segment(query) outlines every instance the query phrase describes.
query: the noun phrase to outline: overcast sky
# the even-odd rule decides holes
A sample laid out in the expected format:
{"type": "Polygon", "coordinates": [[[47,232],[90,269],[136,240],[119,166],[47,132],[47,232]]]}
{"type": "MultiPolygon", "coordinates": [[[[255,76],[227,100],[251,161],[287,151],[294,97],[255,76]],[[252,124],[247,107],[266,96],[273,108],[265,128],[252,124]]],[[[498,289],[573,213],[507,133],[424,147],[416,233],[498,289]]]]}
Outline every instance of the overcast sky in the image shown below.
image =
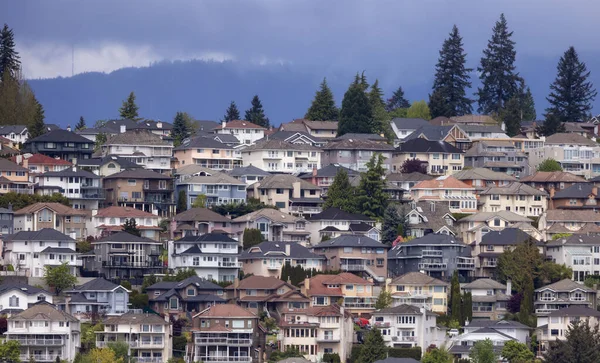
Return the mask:
{"type": "MultiPolygon", "coordinates": [[[[501,12],[505,13],[517,44],[517,58],[527,56],[558,58],[572,44],[582,54],[596,53],[600,44],[597,37],[597,15],[600,10],[600,0],[565,1],[561,0],[467,0],[447,1],[441,0],[315,1],[285,0],[241,1],[159,0],[45,1],[4,1],[1,18],[14,29],[26,76],[30,78],[64,76],[71,76],[71,54],[75,48],[75,72],[94,71],[109,71],[128,66],[144,66],[158,60],[201,58],[219,61],[230,60],[255,64],[288,63],[300,66],[317,66],[344,69],[382,69],[396,77],[399,73],[413,75],[425,65],[430,69],[437,59],[437,52],[453,24],[457,24],[464,39],[470,65],[475,66],[501,12]]],[[[593,72],[594,59],[584,59],[593,72]]]]}

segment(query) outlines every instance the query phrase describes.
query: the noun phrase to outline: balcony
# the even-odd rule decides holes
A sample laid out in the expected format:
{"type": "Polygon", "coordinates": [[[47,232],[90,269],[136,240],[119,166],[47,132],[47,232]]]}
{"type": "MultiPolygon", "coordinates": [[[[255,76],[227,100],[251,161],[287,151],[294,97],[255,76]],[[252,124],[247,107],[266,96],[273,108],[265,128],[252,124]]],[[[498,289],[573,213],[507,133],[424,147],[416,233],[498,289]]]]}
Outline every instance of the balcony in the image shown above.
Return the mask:
{"type": "Polygon", "coordinates": [[[329,336],[320,336],[316,338],[316,341],[322,343],[338,343],[340,342],[340,338],[339,337],[329,336]]]}
{"type": "Polygon", "coordinates": [[[219,262],[218,267],[233,268],[242,268],[242,262],[231,262],[224,261],[226,262],[219,262]]]}
{"type": "Polygon", "coordinates": [[[365,271],[365,267],[367,267],[363,264],[342,264],[341,266],[340,264],[340,269],[346,271],[365,271]]]}
{"type": "Polygon", "coordinates": [[[482,265],[482,267],[486,267],[493,268],[497,267],[497,261],[484,261],[482,265]]]}
{"type": "Polygon", "coordinates": [[[390,327],[390,323],[388,322],[377,322],[376,321],[375,326],[381,328],[385,328],[390,327]]]}
{"type": "Polygon", "coordinates": [[[471,263],[459,262],[461,263],[457,263],[457,268],[460,269],[471,270],[475,269],[475,263],[471,263]]]}
{"type": "Polygon", "coordinates": [[[146,197],[142,200],[147,203],[160,204],[175,204],[175,203],[174,199],[166,198],[160,198],[146,197]]]}
{"type": "Polygon", "coordinates": [[[105,196],[103,192],[98,192],[96,193],[83,193],[78,195],[78,198],[76,193],[76,196],[72,198],[74,199],[101,199],[99,200],[105,199],[105,196]]]}
{"type": "Polygon", "coordinates": [[[103,267],[124,268],[160,268],[164,267],[163,262],[159,261],[151,262],[130,262],[110,261],[103,261],[102,264],[103,267]]]}
{"type": "Polygon", "coordinates": [[[543,315],[551,313],[559,309],[542,308],[544,309],[535,309],[535,313],[538,314],[543,315]]]}
{"type": "Polygon", "coordinates": [[[346,308],[355,308],[374,309],[375,307],[375,302],[344,302],[343,306],[346,308]]]}
{"type": "Polygon", "coordinates": [[[135,362],[142,363],[162,363],[165,361],[161,358],[149,357],[134,357],[135,361],[135,362]]]}
{"type": "Polygon", "coordinates": [[[6,189],[1,189],[1,191],[14,192],[14,193],[27,194],[33,194],[34,192],[35,191],[31,188],[4,188],[6,189]]]}
{"type": "Polygon", "coordinates": [[[154,348],[164,348],[164,343],[163,341],[159,342],[147,341],[141,341],[137,340],[139,341],[134,341],[129,344],[133,348],[141,348],[139,349],[145,348],[149,348],[147,349],[154,348]]]}
{"type": "Polygon", "coordinates": [[[442,271],[447,269],[447,263],[420,263],[419,262],[418,267],[420,270],[433,271],[442,271]]]}
{"type": "Polygon", "coordinates": [[[422,253],[422,257],[439,257],[443,256],[443,251],[437,250],[423,250],[422,253]]]}
{"type": "Polygon", "coordinates": [[[307,213],[318,213],[322,212],[322,208],[321,207],[303,206],[297,206],[293,205],[289,207],[290,212],[307,213]]]}
{"type": "Polygon", "coordinates": [[[238,362],[252,362],[252,357],[250,356],[197,356],[196,359],[203,362],[215,362],[219,363],[238,362]]]}
{"type": "Polygon", "coordinates": [[[211,338],[199,337],[195,339],[195,344],[198,345],[221,345],[221,344],[225,345],[244,346],[249,346],[253,343],[251,339],[226,338],[227,337],[217,337],[211,338]]]}
{"type": "Polygon", "coordinates": [[[56,360],[60,355],[56,354],[51,355],[37,354],[32,354],[28,355],[24,354],[22,354],[18,356],[22,362],[28,362],[32,359],[36,362],[41,362],[46,361],[51,362],[55,362],[56,360]]]}
{"type": "Polygon", "coordinates": [[[267,268],[268,270],[273,271],[280,270],[282,267],[282,265],[268,265],[267,268]]]}
{"type": "Polygon", "coordinates": [[[33,338],[11,338],[10,336],[6,339],[8,340],[12,340],[17,341],[22,345],[28,345],[49,346],[60,346],[64,344],[62,339],[55,339],[33,338]]]}

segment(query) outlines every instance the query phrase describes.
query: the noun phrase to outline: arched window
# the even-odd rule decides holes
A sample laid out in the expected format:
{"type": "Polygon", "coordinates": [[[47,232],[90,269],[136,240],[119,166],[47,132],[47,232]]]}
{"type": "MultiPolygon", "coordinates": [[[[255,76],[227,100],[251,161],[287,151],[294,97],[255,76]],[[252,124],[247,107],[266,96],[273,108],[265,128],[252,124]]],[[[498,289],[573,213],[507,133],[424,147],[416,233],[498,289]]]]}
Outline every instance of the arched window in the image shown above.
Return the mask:
{"type": "Polygon", "coordinates": [[[116,222],[115,218],[110,218],[109,223],[111,225],[115,225],[116,223],[116,222]]]}
{"type": "Polygon", "coordinates": [[[9,306],[12,307],[18,307],[19,305],[19,297],[18,297],[15,295],[14,295],[9,298],[9,306]]]}
{"type": "Polygon", "coordinates": [[[117,166],[113,163],[109,163],[107,167],[110,169],[115,169],[116,167],[117,166]]]}

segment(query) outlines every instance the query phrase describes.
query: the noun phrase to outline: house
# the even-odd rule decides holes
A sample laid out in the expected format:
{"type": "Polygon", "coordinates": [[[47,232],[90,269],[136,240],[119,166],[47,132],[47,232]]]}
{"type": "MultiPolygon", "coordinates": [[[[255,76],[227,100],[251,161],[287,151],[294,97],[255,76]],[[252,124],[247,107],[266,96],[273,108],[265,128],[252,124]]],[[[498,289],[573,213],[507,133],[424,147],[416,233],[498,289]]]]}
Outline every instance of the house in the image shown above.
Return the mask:
{"type": "Polygon", "coordinates": [[[14,212],[10,203],[7,208],[0,208],[0,236],[10,235],[14,233],[14,212]]]}
{"type": "Polygon", "coordinates": [[[236,137],[242,145],[250,145],[263,138],[264,138],[266,128],[245,120],[234,120],[227,122],[222,120],[221,126],[214,129],[213,132],[219,134],[230,134],[236,137]]]}
{"type": "Polygon", "coordinates": [[[451,176],[442,176],[435,179],[422,181],[413,186],[411,193],[412,199],[417,202],[422,201],[447,201],[451,213],[464,213],[471,214],[477,212],[477,199],[475,193],[475,188],[464,183],[451,176]]]}
{"type": "Polygon", "coordinates": [[[484,235],[492,231],[499,231],[508,228],[517,228],[522,230],[538,240],[543,240],[542,235],[539,230],[532,226],[532,220],[527,217],[515,213],[510,211],[502,210],[496,212],[481,212],[462,218],[457,221],[457,226],[458,234],[465,243],[470,244],[481,241],[484,235]]]}
{"type": "Polygon", "coordinates": [[[105,316],[120,315],[126,313],[129,309],[129,293],[131,292],[122,286],[99,277],[91,280],[70,290],[65,291],[66,296],[65,301],[58,305],[65,311],[83,322],[90,321],[94,321],[105,316]]]}
{"type": "Polygon", "coordinates": [[[515,177],[503,172],[498,172],[485,168],[476,167],[478,168],[462,170],[452,175],[453,177],[474,188],[479,191],[492,186],[502,187],[519,180],[515,177]]]}
{"type": "Polygon", "coordinates": [[[229,238],[227,235],[219,233],[208,233],[196,236],[192,235],[187,235],[175,241],[170,241],[168,245],[169,259],[168,258],[169,269],[176,271],[180,270],[193,269],[199,277],[209,280],[213,280],[221,282],[232,282],[238,275],[241,264],[238,260],[239,255],[238,250],[239,241],[229,238]]]}
{"type": "Polygon", "coordinates": [[[44,195],[52,195],[57,193],[69,198],[74,209],[97,210],[100,202],[104,200],[104,190],[102,189],[100,177],[93,173],[74,166],[71,168],[53,172],[47,172],[36,177],[36,181],[35,190],[37,194],[44,195]]]}
{"type": "Polygon", "coordinates": [[[11,161],[25,168],[29,169],[30,175],[40,174],[51,171],[59,171],[70,168],[73,164],[68,161],[54,158],[38,153],[39,154],[31,154],[17,155],[10,158],[11,161]]]}
{"type": "Polygon", "coordinates": [[[34,154],[39,153],[54,158],[59,158],[74,163],[78,160],[83,160],[91,157],[94,149],[94,143],[86,138],[69,131],[58,129],[59,130],[50,131],[33,139],[29,139],[24,143],[23,152],[34,154]]]}
{"type": "Polygon", "coordinates": [[[489,124],[484,125],[462,124],[456,124],[468,137],[472,142],[483,140],[494,139],[509,140],[509,136],[506,134],[504,129],[496,124],[497,125],[489,124]]]}
{"type": "Polygon", "coordinates": [[[554,319],[549,315],[562,309],[571,307],[575,308],[586,307],[593,309],[597,308],[597,289],[589,288],[582,284],[569,279],[564,279],[559,281],[542,287],[535,290],[534,303],[534,308],[537,319],[538,327],[549,323],[554,319]]]}
{"type": "Polygon", "coordinates": [[[245,275],[252,274],[262,276],[268,276],[277,278],[281,277],[281,272],[284,265],[288,264],[293,267],[299,266],[306,270],[324,271],[324,265],[325,257],[311,252],[310,249],[298,243],[292,242],[267,241],[251,247],[243,252],[239,258],[242,264],[242,268],[245,275]]]}
{"type": "Polygon", "coordinates": [[[323,211],[308,218],[308,228],[310,232],[310,240],[315,242],[320,241],[326,236],[330,239],[338,237],[345,234],[359,234],[364,235],[376,241],[380,241],[380,231],[376,226],[374,220],[364,215],[355,213],[349,213],[335,207],[331,207],[323,211]]]}
{"type": "Polygon", "coordinates": [[[342,307],[335,305],[317,307],[311,307],[303,309],[285,309],[282,313],[278,338],[280,350],[298,349],[301,354],[311,362],[320,362],[325,354],[337,353],[343,361],[347,360],[350,356],[354,333],[352,316],[342,307]]]}
{"type": "Polygon", "coordinates": [[[161,243],[145,237],[139,237],[123,231],[121,231],[92,242],[94,249],[94,260],[90,261],[86,261],[86,269],[97,271],[110,279],[132,279],[163,272],[163,262],[159,260],[161,243]]]}
{"type": "Polygon", "coordinates": [[[574,210],[556,209],[554,210],[549,210],[540,216],[538,223],[539,228],[542,233],[545,233],[545,240],[551,240],[556,234],[571,233],[581,234],[594,233],[600,233],[600,214],[592,210],[574,210]]]}
{"type": "MultiPolygon", "coordinates": [[[[286,143],[299,144],[297,143],[311,145],[315,147],[320,148],[325,145],[330,141],[330,139],[317,137],[314,136],[305,131],[284,131],[280,130],[278,131],[270,130],[264,135],[266,135],[265,139],[270,140],[278,140],[288,142],[286,143]],[[269,132],[274,131],[273,134],[269,132]]],[[[299,127],[301,130],[302,126],[299,127]]]]}
{"type": "Polygon", "coordinates": [[[53,295],[49,292],[41,288],[22,283],[7,281],[0,284],[0,314],[9,316],[20,313],[41,301],[45,301],[51,304],[53,303],[53,295]]]}
{"type": "Polygon", "coordinates": [[[537,217],[544,213],[548,207],[548,195],[545,191],[537,189],[525,184],[517,182],[512,182],[503,186],[489,186],[478,192],[479,196],[480,211],[485,212],[495,212],[503,210],[512,211],[518,214],[528,217],[537,217]]]}
{"type": "Polygon", "coordinates": [[[115,155],[105,155],[107,156],[94,157],[80,161],[78,161],[78,166],[95,174],[101,177],[105,177],[125,170],[142,169],[143,167],[135,162],[131,161],[124,157],[115,155]]]}
{"type": "Polygon", "coordinates": [[[422,138],[430,141],[441,142],[439,141],[445,142],[463,151],[467,150],[471,147],[472,143],[467,134],[455,125],[447,125],[441,126],[429,125],[425,125],[420,127],[404,139],[404,142],[418,138],[422,138]]]}
{"type": "Polygon", "coordinates": [[[105,191],[106,200],[105,202],[107,206],[117,206],[132,207],[138,209],[164,217],[169,217],[175,214],[175,200],[173,196],[174,189],[173,184],[173,179],[169,176],[149,170],[141,169],[135,170],[127,170],[104,177],[103,182],[103,187],[105,191]]]}
{"type": "Polygon", "coordinates": [[[408,211],[405,216],[407,227],[406,235],[418,238],[430,233],[447,234],[456,236],[457,232],[455,226],[456,220],[450,211],[447,203],[443,202],[427,201],[416,202],[412,201],[409,205],[408,211]]]}
{"type": "Polygon", "coordinates": [[[234,178],[247,184],[248,186],[253,184],[258,181],[260,181],[271,174],[263,170],[252,165],[241,167],[237,167],[228,172],[229,176],[234,178]]]}
{"type": "Polygon", "coordinates": [[[584,282],[587,276],[600,274],[600,240],[596,233],[590,234],[579,233],[555,239],[548,240],[546,244],[546,257],[550,260],[560,265],[565,265],[573,270],[573,280],[580,283],[584,282]]]}
{"type": "Polygon", "coordinates": [[[158,241],[160,232],[162,229],[159,225],[159,216],[130,207],[111,206],[106,208],[101,209],[92,213],[92,226],[91,230],[95,231],[95,236],[105,236],[117,232],[122,231],[123,227],[127,220],[135,219],[137,228],[141,232],[141,236],[158,241]]]}
{"type": "Polygon", "coordinates": [[[220,305],[214,305],[194,315],[192,321],[192,349],[189,362],[217,362],[222,363],[245,362],[262,362],[265,343],[264,332],[259,325],[259,320],[257,315],[235,304],[224,304],[220,305]]]}
{"type": "Polygon", "coordinates": [[[372,326],[379,328],[382,334],[385,345],[392,348],[428,347],[432,345],[437,346],[443,345],[445,338],[445,332],[442,332],[436,325],[438,315],[424,308],[420,308],[412,305],[402,304],[400,305],[386,308],[375,311],[370,319],[372,326]]]}
{"type": "Polygon", "coordinates": [[[281,131],[288,131],[305,132],[314,137],[326,139],[336,138],[338,126],[338,121],[332,121],[328,120],[322,121],[315,121],[303,119],[296,119],[291,122],[287,123],[282,123],[279,129],[281,131]]]}
{"type": "Polygon", "coordinates": [[[37,362],[54,362],[58,359],[73,361],[80,348],[81,333],[80,322],[74,317],[63,311],[58,310],[53,304],[42,301],[25,310],[8,318],[6,336],[6,341],[17,341],[19,345],[19,361],[29,361],[33,359],[37,362]]]}
{"type": "Polygon", "coordinates": [[[70,237],[56,230],[49,228],[42,228],[35,231],[20,231],[8,237],[4,242],[4,262],[12,265],[15,271],[24,271],[26,276],[40,278],[44,277],[45,266],[57,266],[66,263],[72,275],[77,276],[78,267],[82,265],[79,255],[76,251],[76,241],[70,237]]]}
{"type": "MultiPolygon", "coordinates": [[[[101,127],[97,128],[87,128],[76,132],[79,133],[78,134],[87,138],[94,142],[96,141],[96,136],[99,134],[104,134],[109,136],[113,136],[120,133],[124,133],[128,130],[141,131],[147,131],[162,137],[166,137],[170,136],[173,125],[170,123],[158,120],[157,121],[151,120],[139,120],[139,121],[128,119],[118,119],[116,120],[108,120],[103,122],[101,127]]],[[[194,121],[197,123],[201,121],[194,121]]]]}
{"type": "Polygon", "coordinates": [[[542,172],[538,171],[531,175],[521,178],[519,181],[530,186],[539,189],[543,189],[548,192],[551,199],[558,190],[566,189],[576,183],[586,183],[586,179],[568,172],[542,172]]]}
{"type": "Polygon", "coordinates": [[[448,303],[448,288],[449,284],[426,274],[421,272],[409,272],[392,279],[388,279],[386,289],[391,294],[393,301],[392,306],[408,305],[426,309],[438,313],[446,314],[448,303]]]}
{"type": "Polygon", "coordinates": [[[33,194],[33,189],[29,177],[29,169],[21,166],[5,158],[0,158],[0,194],[4,194],[9,192],[13,192],[23,194],[33,194]]]}
{"type": "Polygon", "coordinates": [[[14,212],[14,227],[15,231],[38,231],[42,229],[54,229],[62,233],[70,235],[73,238],[80,238],[89,236],[86,226],[87,213],[80,209],[74,209],[59,203],[43,203],[35,203],[14,212]]]}
{"type": "Polygon", "coordinates": [[[242,157],[240,151],[232,146],[217,139],[212,135],[201,135],[184,140],[180,146],[174,148],[173,152],[174,162],[174,166],[178,168],[189,165],[198,165],[207,168],[218,170],[231,170],[242,165],[242,157]]]}
{"type": "Polygon", "coordinates": [[[374,310],[378,295],[375,291],[374,283],[349,272],[343,272],[336,275],[320,274],[306,279],[300,283],[302,293],[309,297],[311,307],[318,307],[339,305],[349,312],[356,316],[366,315],[371,314],[374,310]]]}
{"type": "Polygon", "coordinates": [[[266,311],[277,312],[278,308],[283,308],[288,302],[276,301],[280,298],[292,294],[297,298],[301,308],[307,307],[308,299],[304,296],[300,295],[298,289],[289,283],[274,277],[253,275],[240,280],[236,279],[233,283],[225,288],[226,298],[235,300],[240,306],[253,312],[266,311]]]}
{"type": "Polygon", "coordinates": [[[479,125],[483,126],[488,125],[498,125],[498,122],[492,116],[486,115],[477,115],[469,114],[471,115],[456,116],[450,117],[450,121],[458,125],[479,125]]]}
{"type": "Polygon", "coordinates": [[[390,247],[380,242],[366,236],[353,234],[351,235],[342,235],[336,238],[319,243],[313,247],[313,252],[323,255],[327,258],[326,265],[326,270],[343,271],[361,273],[372,278],[377,281],[384,282],[387,275],[387,266],[386,252],[390,247]]]}
{"type": "Polygon", "coordinates": [[[557,133],[547,137],[543,147],[531,150],[529,153],[529,162],[531,167],[534,168],[546,159],[551,158],[557,161],[561,166],[564,171],[586,178],[590,178],[600,175],[600,157],[597,156],[600,151],[600,145],[593,140],[576,133],[557,133]]]}
{"type": "Polygon", "coordinates": [[[425,164],[426,168],[428,174],[437,175],[449,175],[462,169],[464,165],[463,151],[446,142],[432,141],[422,138],[416,138],[404,142],[398,146],[393,153],[391,161],[391,168],[392,172],[401,172],[404,163],[408,160],[417,160],[425,164]]]}
{"type": "Polygon", "coordinates": [[[401,142],[415,131],[422,127],[426,127],[431,125],[428,121],[418,118],[393,118],[391,121],[391,126],[394,133],[397,139],[401,142]]]}
{"type": "Polygon", "coordinates": [[[140,313],[129,312],[122,315],[109,317],[103,321],[104,330],[96,332],[96,348],[103,348],[108,347],[112,342],[123,341],[128,345],[130,357],[140,363],[156,363],[168,361],[172,356],[172,326],[169,321],[164,319],[157,314],[149,313],[140,314],[140,313]]]}
{"type": "Polygon", "coordinates": [[[194,236],[221,231],[227,233],[231,233],[231,219],[206,208],[191,208],[176,215],[175,215],[171,224],[171,231],[174,237],[178,238],[189,235],[194,235],[194,236]]]}
{"type": "Polygon", "coordinates": [[[591,183],[576,183],[564,189],[555,192],[549,203],[549,209],[583,210],[588,209],[596,211],[600,208],[599,203],[600,197],[598,194],[598,189],[596,185],[590,182],[591,183]]]}
{"type": "Polygon", "coordinates": [[[321,206],[323,202],[321,198],[321,188],[292,175],[282,174],[275,174],[266,177],[262,180],[251,185],[247,188],[247,198],[256,198],[266,205],[275,205],[282,213],[289,213],[301,216],[309,216],[321,212],[321,206]]]}
{"type": "Polygon", "coordinates": [[[23,125],[5,125],[0,127],[0,136],[10,140],[13,145],[23,144],[29,139],[29,134],[27,126],[23,125]]]}
{"type": "Polygon", "coordinates": [[[405,173],[395,172],[387,174],[386,179],[386,183],[399,187],[405,191],[410,192],[413,186],[424,180],[430,180],[436,178],[430,175],[424,174],[417,172],[405,173]]]}
{"type": "Polygon", "coordinates": [[[515,146],[515,142],[511,139],[498,139],[494,140],[482,140],[474,143],[472,147],[465,152],[464,157],[464,167],[468,166],[472,168],[485,168],[497,172],[505,173],[513,176],[522,177],[530,174],[530,170],[536,170],[529,166],[528,154],[515,146]]]}
{"type": "Polygon", "coordinates": [[[322,165],[337,164],[350,169],[361,172],[367,171],[368,167],[367,165],[374,155],[380,154],[385,158],[382,165],[385,170],[390,170],[390,168],[394,147],[382,141],[375,141],[367,139],[344,139],[334,140],[326,144],[323,148],[322,165]]]}
{"type": "Polygon", "coordinates": [[[349,177],[355,176],[359,176],[361,174],[359,172],[349,168],[342,166],[338,164],[330,164],[318,169],[314,169],[311,171],[305,173],[301,173],[298,177],[308,182],[321,188],[321,195],[326,194],[329,188],[332,184],[334,180],[336,175],[342,170],[346,172],[349,177]]]}
{"type": "Polygon", "coordinates": [[[161,281],[147,287],[147,292],[149,299],[149,305],[155,311],[161,314],[165,314],[176,318],[181,315],[192,314],[203,311],[214,304],[225,304],[223,288],[203,278],[197,276],[193,276],[181,281],[161,281]]]}
{"type": "Polygon", "coordinates": [[[430,276],[440,279],[448,280],[456,270],[461,276],[469,276],[473,275],[475,268],[475,262],[471,255],[471,247],[452,235],[440,234],[433,234],[433,233],[406,242],[400,243],[390,249],[387,256],[389,275],[393,277],[402,275],[411,272],[418,272],[423,271],[430,276]]]}
{"type": "Polygon", "coordinates": [[[246,200],[246,190],[247,184],[223,172],[213,171],[210,169],[206,169],[202,175],[183,177],[176,181],[175,188],[175,195],[179,198],[183,192],[186,197],[186,205],[191,207],[199,196],[204,196],[206,199],[206,206],[220,205],[234,203],[244,203],[246,200]]]}
{"type": "Polygon", "coordinates": [[[244,166],[253,165],[268,172],[279,172],[293,174],[293,173],[310,171],[314,168],[321,168],[321,160],[322,150],[307,143],[295,143],[287,142],[283,140],[271,139],[266,138],[241,150],[242,157],[244,166]]]}
{"type": "Polygon", "coordinates": [[[465,322],[465,326],[463,328],[464,333],[468,333],[475,332],[481,329],[486,328],[492,329],[498,332],[514,338],[521,343],[526,343],[530,337],[530,333],[532,328],[517,321],[511,320],[498,320],[478,319],[474,319],[469,322],[465,322]]]}
{"type": "Polygon", "coordinates": [[[119,133],[108,138],[106,142],[101,147],[102,156],[115,155],[120,156],[145,168],[151,170],[161,173],[169,173],[171,169],[171,158],[173,154],[173,145],[165,140],[160,136],[155,134],[148,130],[132,130],[119,133]]]}
{"type": "Polygon", "coordinates": [[[500,356],[503,348],[506,343],[510,341],[517,341],[517,339],[509,335],[489,327],[485,327],[472,331],[466,332],[455,337],[451,338],[449,352],[457,359],[464,359],[468,360],[472,349],[475,344],[481,341],[490,340],[493,346],[493,350],[496,356],[500,356]]]}
{"type": "Polygon", "coordinates": [[[510,299],[512,294],[510,281],[505,285],[488,278],[481,278],[471,282],[460,286],[463,293],[471,293],[472,297],[472,312],[473,320],[481,319],[494,320],[503,320],[507,312],[506,304],[510,299]]]}
{"type": "Polygon", "coordinates": [[[243,233],[246,228],[260,229],[264,241],[291,241],[305,243],[310,241],[310,233],[307,229],[307,221],[303,218],[284,213],[275,209],[265,208],[241,216],[231,220],[231,229],[232,235],[236,236],[238,241],[243,241],[243,233]]]}

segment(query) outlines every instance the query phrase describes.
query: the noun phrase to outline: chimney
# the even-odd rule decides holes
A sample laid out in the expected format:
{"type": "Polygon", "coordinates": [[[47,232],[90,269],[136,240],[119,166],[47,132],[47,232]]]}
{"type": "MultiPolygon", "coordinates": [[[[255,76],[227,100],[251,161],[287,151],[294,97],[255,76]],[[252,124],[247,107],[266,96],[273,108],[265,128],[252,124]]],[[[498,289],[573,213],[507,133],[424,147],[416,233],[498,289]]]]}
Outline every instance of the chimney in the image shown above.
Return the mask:
{"type": "Polygon", "coordinates": [[[304,283],[305,291],[305,295],[310,289],[310,280],[309,278],[305,278],[304,283]]]}
{"type": "Polygon", "coordinates": [[[8,210],[11,211],[13,210],[13,206],[12,203],[9,203],[8,206],[8,210]]]}
{"type": "Polygon", "coordinates": [[[225,129],[227,124],[227,122],[223,120],[222,123],[222,129],[225,129]]]}
{"type": "Polygon", "coordinates": [[[72,130],[70,125],[68,125],[66,129],[67,131],[71,132],[72,130]]]}
{"type": "Polygon", "coordinates": [[[123,124],[121,125],[120,126],[120,133],[125,133],[126,131],[126,126],[127,125],[123,124]]]}
{"type": "Polygon", "coordinates": [[[75,172],[77,172],[77,167],[75,163],[74,163],[72,167],[72,171],[75,172]]]}
{"type": "Polygon", "coordinates": [[[597,187],[598,186],[594,185],[592,187],[592,194],[595,196],[599,195],[597,194],[598,192],[597,187]]]}
{"type": "Polygon", "coordinates": [[[23,167],[28,169],[28,160],[29,159],[25,158],[24,157],[22,165],[23,167]]]}
{"type": "Polygon", "coordinates": [[[289,257],[291,253],[291,243],[286,243],[285,246],[285,252],[286,256],[288,256],[289,257]]]}
{"type": "Polygon", "coordinates": [[[70,305],[71,298],[72,297],[69,296],[65,297],[65,311],[67,314],[71,314],[70,307],[69,303],[70,305]]]}
{"type": "Polygon", "coordinates": [[[435,202],[430,202],[430,208],[431,212],[435,212],[435,202]]]}
{"type": "Polygon", "coordinates": [[[164,128],[163,127],[163,123],[159,120],[156,124],[156,127],[160,129],[164,128]]]}
{"type": "Polygon", "coordinates": [[[317,170],[316,166],[314,166],[312,171],[312,175],[311,182],[313,185],[318,185],[317,182],[317,170]]]}
{"type": "Polygon", "coordinates": [[[73,158],[71,161],[74,167],[75,166],[77,165],[77,158],[73,158]]]}
{"type": "Polygon", "coordinates": [[[23,160],[23,156],[21,155],[17,155],[16,158],[16,162],[18,165],[22,165],[23,160]]]}
{"type": "Polygon", "coordinates": [[[98,209],[93,209],[92,212],[92,217],[96,216],[98,212],[98,209]]]}
{"type": "Polygon", "coordinates": [[[508,296],[512,296],[512,282],[511,280],[507,280],[506,285],[506,295],[508,296]]]}

